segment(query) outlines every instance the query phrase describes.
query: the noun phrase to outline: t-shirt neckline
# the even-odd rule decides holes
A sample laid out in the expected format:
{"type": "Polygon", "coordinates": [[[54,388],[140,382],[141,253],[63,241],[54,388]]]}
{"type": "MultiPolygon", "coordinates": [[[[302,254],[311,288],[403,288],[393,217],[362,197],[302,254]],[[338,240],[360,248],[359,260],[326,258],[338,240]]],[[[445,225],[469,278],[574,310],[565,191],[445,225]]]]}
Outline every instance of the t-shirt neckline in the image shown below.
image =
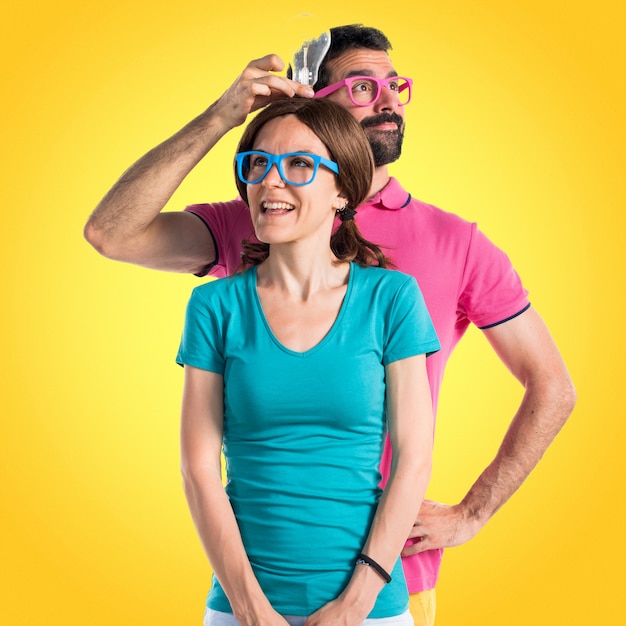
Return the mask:
{"type": "Polygon", "coordinates": [[[345,294],[339,311],[335,320],[326,335],[314,346],[304,352],[294,351],[287,347],[278,340],[268,322],[263,309],[257,289],[257,266],[253,266],[249,271],[248,288],[251,290],[255,304],[257,314],[261,320],[268,335],[274,344],[282,351],[290,355],[300,358],[304,358],[317,352],[326,346],[332,339],[346,314],[347,309],[350,301],[355,271],[357,266],[352,262],[350,262],[348,282],[345,294]]]}

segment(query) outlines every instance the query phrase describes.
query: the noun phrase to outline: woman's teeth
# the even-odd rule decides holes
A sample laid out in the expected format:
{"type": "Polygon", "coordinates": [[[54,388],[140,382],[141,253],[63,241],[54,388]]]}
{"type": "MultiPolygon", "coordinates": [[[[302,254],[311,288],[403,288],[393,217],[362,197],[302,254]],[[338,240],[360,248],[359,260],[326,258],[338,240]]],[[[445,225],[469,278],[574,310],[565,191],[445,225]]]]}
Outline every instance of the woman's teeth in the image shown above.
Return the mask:
{"type": "Polygon", "coordinates": [[[287,203],[281,202],[265,202],[261,205],[264,212],[273,212],[290,211],[296,208],[292,205],[287,203]]]}

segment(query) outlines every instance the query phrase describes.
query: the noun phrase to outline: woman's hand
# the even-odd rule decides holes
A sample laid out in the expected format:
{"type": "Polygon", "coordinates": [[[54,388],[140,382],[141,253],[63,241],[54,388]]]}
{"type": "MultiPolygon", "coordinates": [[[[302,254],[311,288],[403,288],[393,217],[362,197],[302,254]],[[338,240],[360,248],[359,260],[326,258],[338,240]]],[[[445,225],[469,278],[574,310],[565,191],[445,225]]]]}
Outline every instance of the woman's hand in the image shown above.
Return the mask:
{"type": "Polygon", "coordinates": [[[285,618],[273,609],[268,601],[264,607],[259,609],[258,606],[253,612],[237,613],[233,614],[241,626],[289,626],[289,625],[285,618]]]}
{"type": "Polygon", "coordinates": [[[360,626],[372,610],[375,604],[378,595],[384,584],[381,578],[372,568],[362,565],[357,565],[349,582],[344,590],[336,599],[331,601],[309,616],[305,622],[305,626],[360,626]]]}
{"type": "Polygon", "coordinates": [[[309,616],[305,622],[305,626],[360,626],[367,617],[369,610],[356,605],[347,606],[341,597],[330,602],[309,616]]]}

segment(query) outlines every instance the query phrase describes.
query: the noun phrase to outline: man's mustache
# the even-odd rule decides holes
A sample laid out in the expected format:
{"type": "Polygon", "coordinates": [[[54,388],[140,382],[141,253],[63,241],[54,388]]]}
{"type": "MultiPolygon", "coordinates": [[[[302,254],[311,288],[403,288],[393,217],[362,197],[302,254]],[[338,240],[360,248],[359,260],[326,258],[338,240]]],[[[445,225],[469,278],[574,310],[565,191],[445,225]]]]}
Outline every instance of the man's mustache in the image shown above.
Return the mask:
{"type": "Polygon", "coordinates": [[[376,126],[387,123],[393,123],[397,125],[398,129],[402,129],[403,123],[403,118],[395,113],[382,113],[375,116],[365,118],[361,121],[361,125],[363,129],[370,127],[376,126]]]}

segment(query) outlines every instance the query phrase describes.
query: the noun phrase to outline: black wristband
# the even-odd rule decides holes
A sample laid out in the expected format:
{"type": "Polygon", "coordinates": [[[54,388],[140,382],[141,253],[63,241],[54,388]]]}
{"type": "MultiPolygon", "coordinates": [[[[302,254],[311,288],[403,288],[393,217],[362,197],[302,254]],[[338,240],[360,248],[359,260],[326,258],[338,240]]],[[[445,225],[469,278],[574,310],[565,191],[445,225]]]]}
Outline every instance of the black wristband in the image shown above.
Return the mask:
{"type": "Polygon", "coordinates": [[[368,556],[362,553],[357,556],[356,564],[361,564],[369,566],[373,568],[384,580],[387,584],[391,582],[392,578],[388,572],[383,568],[375,561],[368,556]]]}

